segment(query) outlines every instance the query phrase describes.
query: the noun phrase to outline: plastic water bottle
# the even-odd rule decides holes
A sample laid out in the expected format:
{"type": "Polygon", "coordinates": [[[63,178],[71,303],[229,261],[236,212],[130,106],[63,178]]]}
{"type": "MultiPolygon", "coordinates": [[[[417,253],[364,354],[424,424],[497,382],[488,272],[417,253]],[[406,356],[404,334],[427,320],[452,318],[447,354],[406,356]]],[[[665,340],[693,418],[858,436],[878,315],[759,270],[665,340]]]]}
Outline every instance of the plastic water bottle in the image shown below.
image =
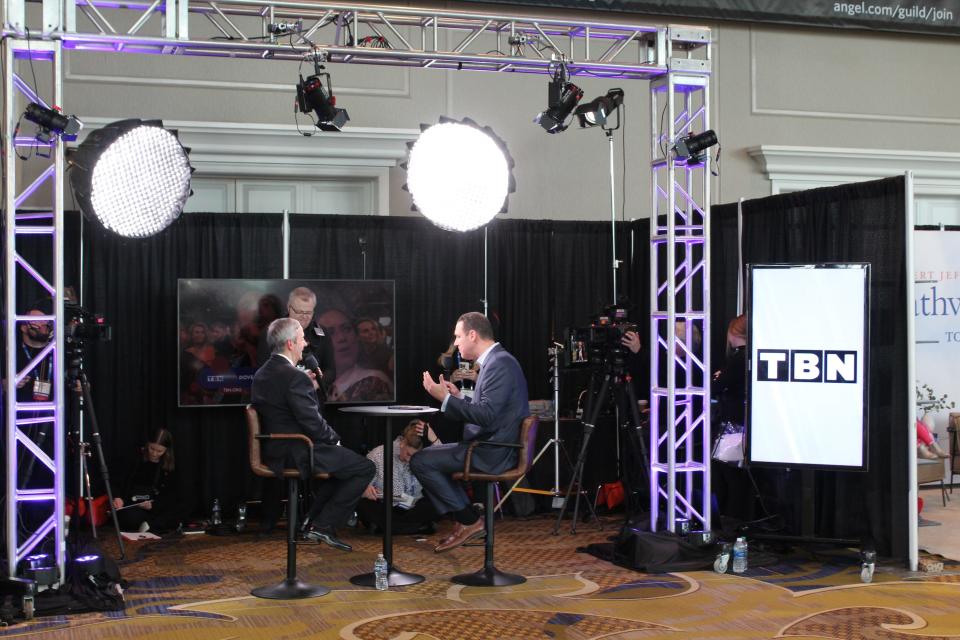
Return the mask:
{"type": "Polygon", "coordinates": [[[734,573],[743,573],[747,570],[748,562],[748,543],[744,537],[738,537],[734,545],[733,554],[733,566],[732,568],[734,573]]]}
{"type": "Polygon", "coordinates": [[[379,553],[374,565],[375,585],[376,589],[383,591],[388,590],[388,565],[382,553],[379,553]]]}
{"type": "Polygon", "coordinates": [[[242,533],[245,529],[246,525],[246,504],[242,502],[238,507],[238,511],[237,520],[235,524],[235,528],[238,533],[242,533]]]}
{"type": "Polygon", "coordinates": [[[218,499],[215,498],[212,509],[212,513],[211,522],[214,526],[220,525],[222,521],[221,516],[221,507],[218,499]]]}

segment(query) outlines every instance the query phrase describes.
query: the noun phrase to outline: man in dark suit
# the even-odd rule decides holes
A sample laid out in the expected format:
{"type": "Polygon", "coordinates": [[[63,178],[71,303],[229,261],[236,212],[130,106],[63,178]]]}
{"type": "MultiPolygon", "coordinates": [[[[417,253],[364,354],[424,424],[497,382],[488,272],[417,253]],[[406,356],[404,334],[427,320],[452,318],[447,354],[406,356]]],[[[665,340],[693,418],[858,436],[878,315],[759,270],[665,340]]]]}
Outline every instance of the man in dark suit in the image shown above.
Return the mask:
{"type": "MultiPolygon", "coordinates": [[[[461,485],[450,477],[452,473],[463,470],[467,448],[472,441],[518,443],[520,422],[529,415],[527,384],[518,362],[495,340],[489,320],[480,313],[471,312],[460,316],[455,328],[455,343],[464,359],[479,362],[480,370],[473,397],[465,397],[456,386],[441,376],[435,382],[427,371],[423,373],[423,386],[431,396],[442,403],[441,409],[448,417],[465,422],[463,442],[433,446],[414,455],[410,465],[438,512],[451,514],[457,523],[452,533],[442,540],[434,551],[443,552],[461,545],[469,540],[483,535],[483,522],[461,485]]],[[[508,447],[477,446],[472,455],[472,467],[478,472],[495,474],[505,471],[516,464],[517,449],[508,447]]]]}
{"type": "MultiPolygon", "coordinates": [[[[317,469],[331,474],[332,478],[325,481],[316,494],[308,516],[310,526],[305,536],[343,550],[353,550],[350,546],[336,537],[335,526],[347,520],[375,473],[375,466],[371,461],[339,445],[339,436],[320,414],[315,390],[317,383],[313,373],[296,368],[293,363],[300,361],[306,343],[302,326],[293,318],[281,318],[272,322],[267,329],[267,340],[273,354],[255,375],[252,387],[252,403],[259,414],[265,433],[304,433],[313,441],[313,460],[317,469]]],[[[296,466],[304,477],[308,477],[310,465],[306,450],[298,442],[266,440],[263,449],[264,461],[276,474],[285,467],[296,466]]]]}

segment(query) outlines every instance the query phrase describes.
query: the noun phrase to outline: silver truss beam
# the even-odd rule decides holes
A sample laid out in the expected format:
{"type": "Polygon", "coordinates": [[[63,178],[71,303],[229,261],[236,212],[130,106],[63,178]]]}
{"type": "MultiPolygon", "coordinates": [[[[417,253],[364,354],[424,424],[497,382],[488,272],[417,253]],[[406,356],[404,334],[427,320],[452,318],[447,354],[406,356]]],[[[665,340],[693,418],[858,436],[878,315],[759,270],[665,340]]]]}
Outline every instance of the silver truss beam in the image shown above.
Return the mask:
{"type": "MultiPolygon", "coordinates": [[[[649,79],[667,73],[666,28],[658,25],[524,16],[517,15],[358,4],[252,0],[207,1],[169,0],[165,3],[136,1],[118,3],[113,0],[44,0],[44,6],[63,4],[63,26],[45,29],[44,34],[62,40],[67,49],[260,58],[299,59],[320,51],[332,62],[511,72],[545,73],[556,59],[566,61],[571,76],[588,74],[630,79],[649,79]],[[268,27],[282,24],[285,28],[283,35],[268,27]]],[[[709,30],[704,28],[673,29],[673,48],[698,48],[709,42],[709,30]]],[[[6,23],[8,33],[19,33],[16,10],[10,10],[15,19],[6,23]]],[[[7,0],[11,5],[23,5],[23,0],[7,0]]]]}
{"type": "Polygon", "coordinates": [[[30,86],[17,72],[17,65],[49,66],[52,79],[52,104],[62,104],[62,49],[59,41],[27,41],[8,38],[2,41],[4,90],[4,130],[8,132],[3,141],[5,181],[4,185],[5,313],[4,320],[6,361],[4,394],[6,490],[6,547],[8,576],[16,576],[18,563],[52,537],[61,582],[64,576],[65,560],[64,504],[65,458],[63,269],[63,197],[64,147],[55,136],[49,145],[38,145],[49,157],[34,154],[33,165],[43,162],[46,166],[35,180],[21,189],[23,162],[17,156],[16,150],[27,150],[39,144],[35,138],[13,134],[28,102],[42,102],[40,88],[30,86]],[[17,368],[22,323],[46,319],[54,324],[51,344],[21,370],[17,368]],[[16,401],[17,383],[33,373],[33,368],[48,356],[52,359],[53,402],[16,401]],[[18,282],[33,282],[53,300],[54,314],[50,316],[29,316],[19,299],[27,295],[36,295],[36,291],[18,292],[18,282]],[[18,461],[21,455],[34,461],[34,469],[47,468],[52,476],[52,486],[24,486],[18,461]],[[50,189],[49,210],[22,214],[18,208],[41,189],[50,189]],[[46,450],[34,441],[27,428],[52,424],[52,433],[46,437],[46,450]],[[21,245],[30,243],[43,262],[32,263],[21,255],[21,245]],[[21,509],[24,504],[34,504],[32,518],[21,519],[21,509]],[[37,511],[42,511],[42,523],[38,524],[37,511]],[[45,250],[37,252],[37,243],[41,243],[45,250]]]}
{"type": "MultiPolygon", "coordinates": [[[[670,73],[651,81],[651,170],[652,208],[650,226],[650,342],[651,346],[650,449],[651,462],[650,497],[652,530],[675,530],[676,517],[683,517],[705,530],[711,530],[710,425],[709,217],[710,203],[709,165],[688,165],[676,158],[672,147],[681,137],[709,129],[709,88],[710,44],[698,51],[699,57],[670,58],[670,73]],[[665,514],[667,522],[660,522],[660,514],[665,514]]],[[[668,56],[674,55],[671,38],[667,38],[668,56]]]]}

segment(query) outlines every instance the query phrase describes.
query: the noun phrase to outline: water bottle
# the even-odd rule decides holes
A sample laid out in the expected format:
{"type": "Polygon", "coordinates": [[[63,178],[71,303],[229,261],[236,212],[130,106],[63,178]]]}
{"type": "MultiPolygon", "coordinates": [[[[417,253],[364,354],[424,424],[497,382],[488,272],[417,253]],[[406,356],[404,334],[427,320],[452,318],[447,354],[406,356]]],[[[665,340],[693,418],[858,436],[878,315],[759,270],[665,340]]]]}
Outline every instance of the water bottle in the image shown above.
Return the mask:
{"type": "Polygon", "coordinates": [[[238,508],[238,513],[235,528],[238,533],[242,533],[245,529],[246,523],[246,503],[241,502],[238,508]]]}
{"type": "Polygon", "coordinates": [[[748,560],[748,543],[744,537],[738,537],[734,545],[733,554],[733,573],[743,573],[747,570],[748,560]]]}
{"type": "Polygon", "coordinates": [[[215,498],[213,505],[211,521],[212,525],[217,526],[221,524],[221,507],[218,499],[215,498]]]}
{"type": "Polygon", "coordinates": [[[384,591],[388,589],[388,565],[382,553],[379,553],[374,565],[375,585],[376,589],[379,590],[384,591]]]}

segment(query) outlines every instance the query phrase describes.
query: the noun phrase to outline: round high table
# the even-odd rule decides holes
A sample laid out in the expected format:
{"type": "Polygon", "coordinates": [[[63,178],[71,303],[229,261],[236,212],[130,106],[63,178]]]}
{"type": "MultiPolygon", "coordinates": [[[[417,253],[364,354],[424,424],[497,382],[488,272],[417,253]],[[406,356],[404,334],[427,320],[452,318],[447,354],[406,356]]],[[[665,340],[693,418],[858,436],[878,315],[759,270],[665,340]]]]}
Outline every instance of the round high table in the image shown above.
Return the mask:
{"type": "MultiPolygon", "coordinates": [[[[393,562],[392,551],[393,468],[392,434],[393,418],[401,417],[406,418],[421,416],[436,413],[439,409],[422,406],[399,405],[388,406],[379,405],[375,406],[357,406],[340,408],[341,412],[359,414],[363,416],[384,418],[384,447],[383,464],[384,470],[383,489],[385,517],[384,522],[383,555],[388,565],[388,586],[403,586],[416,584],[425,580],[424,576],[417,574],[404,572],[396,567],[393,562]]],[[[375,587],[375,575],[371,572],[350,577],[351,583],[360,586],[375,587]]]]}

